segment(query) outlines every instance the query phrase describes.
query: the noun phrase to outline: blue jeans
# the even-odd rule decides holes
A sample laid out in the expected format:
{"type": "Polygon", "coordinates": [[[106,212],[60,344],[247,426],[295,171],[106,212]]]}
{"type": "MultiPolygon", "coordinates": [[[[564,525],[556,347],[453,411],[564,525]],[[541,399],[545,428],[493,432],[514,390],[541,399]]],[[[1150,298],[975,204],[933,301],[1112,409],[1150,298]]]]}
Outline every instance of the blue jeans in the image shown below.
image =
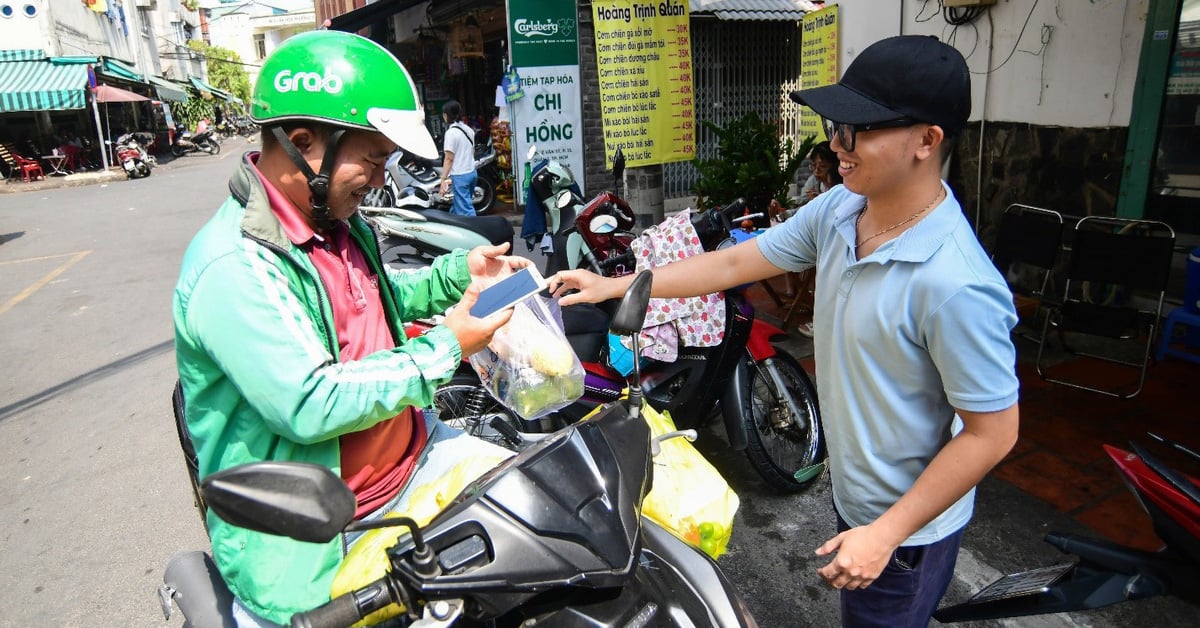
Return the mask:
{"type": "MultiPolygon", "coordinates": [[[[473,437],[440,421],[433,411],[426,409],[424,415],[427,437],[427,442],[412,474],[398,494],[383,506],[363,517],[363,522],[376,520],[391,512],[404,513],[407,509],[412,492],[418,487],[429,483],[443,475],[460,462],[469,458],[483,455],[508,457],[514,453],[491,443],[473,437]]],[[[258,616],[244,606],[235,598],[233,605],[233,616],[238,628],[279,628],[279,626],[258,616]]],[[[344,533],[344,550],[347,551],[364,532],[344,533]]]]}
{"type": "MultiPolygon", "coordinates": [[[[925,628],[930,622],[931,616],[947,589],[954,570],[963,533],[961,529],[941,540],[928,545],[899,547],[878,578],[868,588],[855,590],[840,590],[840,605],[842,626],[849,628],[881,627],[894,628],[925,628]]],[[[839,533],[849,529],[849,525],[838,515],[837,520],[839,533]]]]}
{"type": "Polygon", "coordinates": [[[473,170],[464,174],[451,174],[453,198],[450,212],[455,215],[470,216],[476,215],[472,200],[477,179],[477,172],[473,170]]]}

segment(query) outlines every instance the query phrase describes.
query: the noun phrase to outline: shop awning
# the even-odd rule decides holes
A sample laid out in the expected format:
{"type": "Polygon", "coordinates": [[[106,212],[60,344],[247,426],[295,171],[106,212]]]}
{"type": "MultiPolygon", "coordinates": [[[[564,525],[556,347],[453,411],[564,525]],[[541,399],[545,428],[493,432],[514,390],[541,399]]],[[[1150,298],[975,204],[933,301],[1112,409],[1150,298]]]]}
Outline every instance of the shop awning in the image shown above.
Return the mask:
{"type": "Polygon", "coordinates": [[[133,92],[112,86],[101,84],[95,88],[94,93],[96,101],[101,103],[118,102],[130,102],[147,101],[151,98],[133,92]]]}
{"type": "Polygon", "coordinates": [[[182,102],[188,100],[188,95],[183,87],[160,77],[150,75],[149,79],[154,88],[159,100],[182,102]]]}
{"type": "Polygon", "coordinates": [[[0,112],[60,110],[83,109],[87,104],[85,92],[88,82],[87,65],[83,63],[55,63],[39,51],[10,50],[0,52],[7,53],[0,56],[0,112]]]}
{"type": "Polygon", "coordinates": [[[207,94],[211,97],[216,97],[234,103],[241,104],[241,99],[230,93],[215,87],[196,77],[189,77],[193,86],[203,94],[207,94]]]}
{"type": "Polygon", "coordinates": [[[805,14],[821,8],[808,0],[690,0],[690,13],[703,13],[712,14],[719,19],[724,20],[792,21],[801,21],[805,14]]]}
{"type": "Polygon", "coordinates": [[[134,68],[127,65],[115,59],[109,58],[104,58],[99,69],[102,73],[118,79],[139,83],[146,83],[146,78],[134,68]]]}
{"type": "Polygon", "coordinates": [[[353,33],[368,27],[399,12],[420,4],[426,0],[407,0],[385,1],[381,0],[335,17],[330,20],[329,29],[353,33]]]}

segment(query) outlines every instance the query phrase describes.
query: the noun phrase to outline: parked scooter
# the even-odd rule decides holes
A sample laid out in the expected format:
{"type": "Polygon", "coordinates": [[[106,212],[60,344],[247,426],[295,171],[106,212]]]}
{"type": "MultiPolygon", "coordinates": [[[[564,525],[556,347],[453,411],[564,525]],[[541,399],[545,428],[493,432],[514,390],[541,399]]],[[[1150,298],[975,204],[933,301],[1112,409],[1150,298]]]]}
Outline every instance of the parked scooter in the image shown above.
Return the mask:
{"type": "Polygon", "coordinates": [[[360,213],[372,224],[378,236],[381,253],[394,250],[402,263],[429,264],[433,258],[456,249],[471,249],[477,246],[512,243],[515,231],[504,216],[488,216],[466,217],[435,209],[409,209],[390,207],[372,207],[363,205],[359,209],[360,213]]]}
{"type": "MultiPolygon", "coordinates": [[[[755,317],[753,306],[739,289],[725,291],[726,310],[725,335],[721,344],[711,347],[681,347],[676,362],[651,361],[640,371],[647,401],[657,410],[669,412],[679,429],[702,428],[720,414],[731,449],[745,451],[751,464],[767,484],[783,493],[804,490],[824,469],[824,443],[815,388],[796,360],[771,342],[786,332],[755,317]]],[[[465,365],[450,383],[438,390],[435,400],[442,419],[476,435],[517,450],[565,425],[574,423],[597,405],[619,399],[626,379],[607,362],[607,314],[590,304],[562,308],[566,336],[586,370],[583,399],[559,411],[535,420],[526,420],[495,402],[470,367],[465,365]]],[[[717,248],[729,233],[732,216],[741,216],[745,204],[737,202],[727,207],[698,214],[694,221],[707,249],[717,248]]],[[[611,256],[605,274],[612,276],[624,259],[626,274],[634,268],[632,253],[611,256]]]]}
{"type": "MultiPolygon", "coordinates": [[[[355,511],[355,496],[330,469],[314,465],[267,462],[239,466],[210,475],[203,481],[203,498],[215,514],[235,525],[304,541],[325,542],[341,533],[388,526],[408,529],[387,552],[389,570],[381,579],[291,619],[291,626],[347,626],[394,602],[404,605],[409,626],[676,626],[753,627],[757,625],[731,583],[709,557],[641,515],[641,504],[649,490],[653,453],[659,439],[652,438],[647,423],[640,418],[641,391],[634,385],[626,402],[610,404],[589,421],[578,423],[514,457],[471,484],[424,528],[404,516],[368,523],[351,521],[355,511]],[[563,473],[564,469],[601,470],[596,473],[563,473]]],[[[186,552],[171,558],[159,594],[169,620],[174,602],[183,612],[188,626],[228,625],[232,597],[206,553],[186,552]]],[[[613,319],[613,332],[635,335],[643,325],[652,275],[646,272],[634,282],[613,319]]]]}
{"type": "MultiPolygon", "coordinates": [[[[1156,533],[1166,544],[1159,552],[1149,552],[1122,546],[1109,541],[1061,533],[1048,533],[1044,540],[1062,552],[1078,555],[1079,561],[1007,575],[988,585],[964,603],[940,609],[933,615],[940,623],[1022,616],[1093,609],[1128,601],[1163,595],[1173,595],[1200,605],[1200,481],[1169,467],[1139,444],[1131,443],[1133,453],[1108,445],[1103,447],[1151,518],[1156,533]]],[[[1151,433],[1157,441],[1200,462],[1200,454],[1184,446],[1151,433]]]]}
{"type": "Polygon", "coordinates": [[[171,147],[172,154],[177,157],[194,152],[204,152],[214,155],[220,152],[221,146],[214,136],[214,132],[210,129],[196,134],[186,131],[180,134],[171,147]]]}
{"type": "Polygon", "coordinates": [[[156,159],[146,151],[143,143],[147,134],[141,133],[127,133],[118,137],[116,141],[116,158],[129,179],[147,177],[151,174],[152,168],[157,164],[156,159]]]}
{"type": "Polygon", "coordinates": [[[579,199],[581,192],[569,166],[555,159],[538,160],[537,146],[533,145],[528,150],[525,161],[532,165],[527,185],[526,206],[521,236],[527,243],[530,251],[537,244],[548,258],[544,273],[548,275],[569,268],[561,263],[567,235],[562,231],[572,225],[574,216],[571,212],[574,205],[559,201],[561,194],[569,194],[570,198],[579,199]]]}
{"type": "MultiPolygon", "coordinates": [[[[441,194],[440,185],[442,170],[441,163],[420,158],[401,149],[391,155],[385,163],[385,182],[382,187],[369,193],[363,200],[363,205],[375,207],[397,207],[409,209],[432,209],[449,210],[453,196],[441,194]]],[[[489,135],[485,142],[476,146],[475,167],[478,175],[472,196],[472,203],[477,215],[485,215],[495,207],[495,185],[499,174],[495,169],[495,152],[489,135]]]]}

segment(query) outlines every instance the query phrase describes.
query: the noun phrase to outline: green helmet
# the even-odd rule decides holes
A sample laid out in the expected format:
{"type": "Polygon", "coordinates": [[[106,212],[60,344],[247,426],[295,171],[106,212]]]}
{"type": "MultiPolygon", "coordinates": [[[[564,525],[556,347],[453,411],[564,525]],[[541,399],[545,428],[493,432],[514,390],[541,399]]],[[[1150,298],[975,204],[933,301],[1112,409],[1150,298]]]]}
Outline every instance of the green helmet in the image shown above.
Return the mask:
{"type": "Polygon", "coordinates": [[[315,121],[345,128],[379,131],[408,152],[433,159],[438,157],[437,147],[424,124],[424,113],[412,78],[402,64],[384,48],[369,39],[346,32],[323,30],[299,34],[289,38],[269,55],[263,64],[252,94],[251,118],[262,126],[288,121],[315,121]]]}

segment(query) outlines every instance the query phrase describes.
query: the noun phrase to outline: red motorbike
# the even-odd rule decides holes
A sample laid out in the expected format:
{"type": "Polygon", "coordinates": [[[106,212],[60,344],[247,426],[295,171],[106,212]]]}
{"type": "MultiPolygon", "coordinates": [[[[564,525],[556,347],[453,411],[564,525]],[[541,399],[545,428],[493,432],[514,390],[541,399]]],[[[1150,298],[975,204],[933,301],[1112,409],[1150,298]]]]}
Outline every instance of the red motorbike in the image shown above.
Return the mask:
{"type": "MultiPolygon", "coordinates": [[[[1062,533],[1049,533],[1044,540],[1064,553],[1078,555],[1079,561],[1007,575],[987,586],[963,604],[941,608],[933,615],[940,622],[969,621],[1093,609],[1127,601],[1163,595],[1173,595],[1200,605],[1200,481],[1168,466],[1139,444],[1131,443],[1133,453],[1107,444],[1103,447],[1150,517],[1156,533],[1166,544],[1158,553],[1138,550],[1103,540],[1062,533]]],[[[1158,442],[1200,463],[1200,454],[1184,446],[1151,433],[1158,442]]]]}

